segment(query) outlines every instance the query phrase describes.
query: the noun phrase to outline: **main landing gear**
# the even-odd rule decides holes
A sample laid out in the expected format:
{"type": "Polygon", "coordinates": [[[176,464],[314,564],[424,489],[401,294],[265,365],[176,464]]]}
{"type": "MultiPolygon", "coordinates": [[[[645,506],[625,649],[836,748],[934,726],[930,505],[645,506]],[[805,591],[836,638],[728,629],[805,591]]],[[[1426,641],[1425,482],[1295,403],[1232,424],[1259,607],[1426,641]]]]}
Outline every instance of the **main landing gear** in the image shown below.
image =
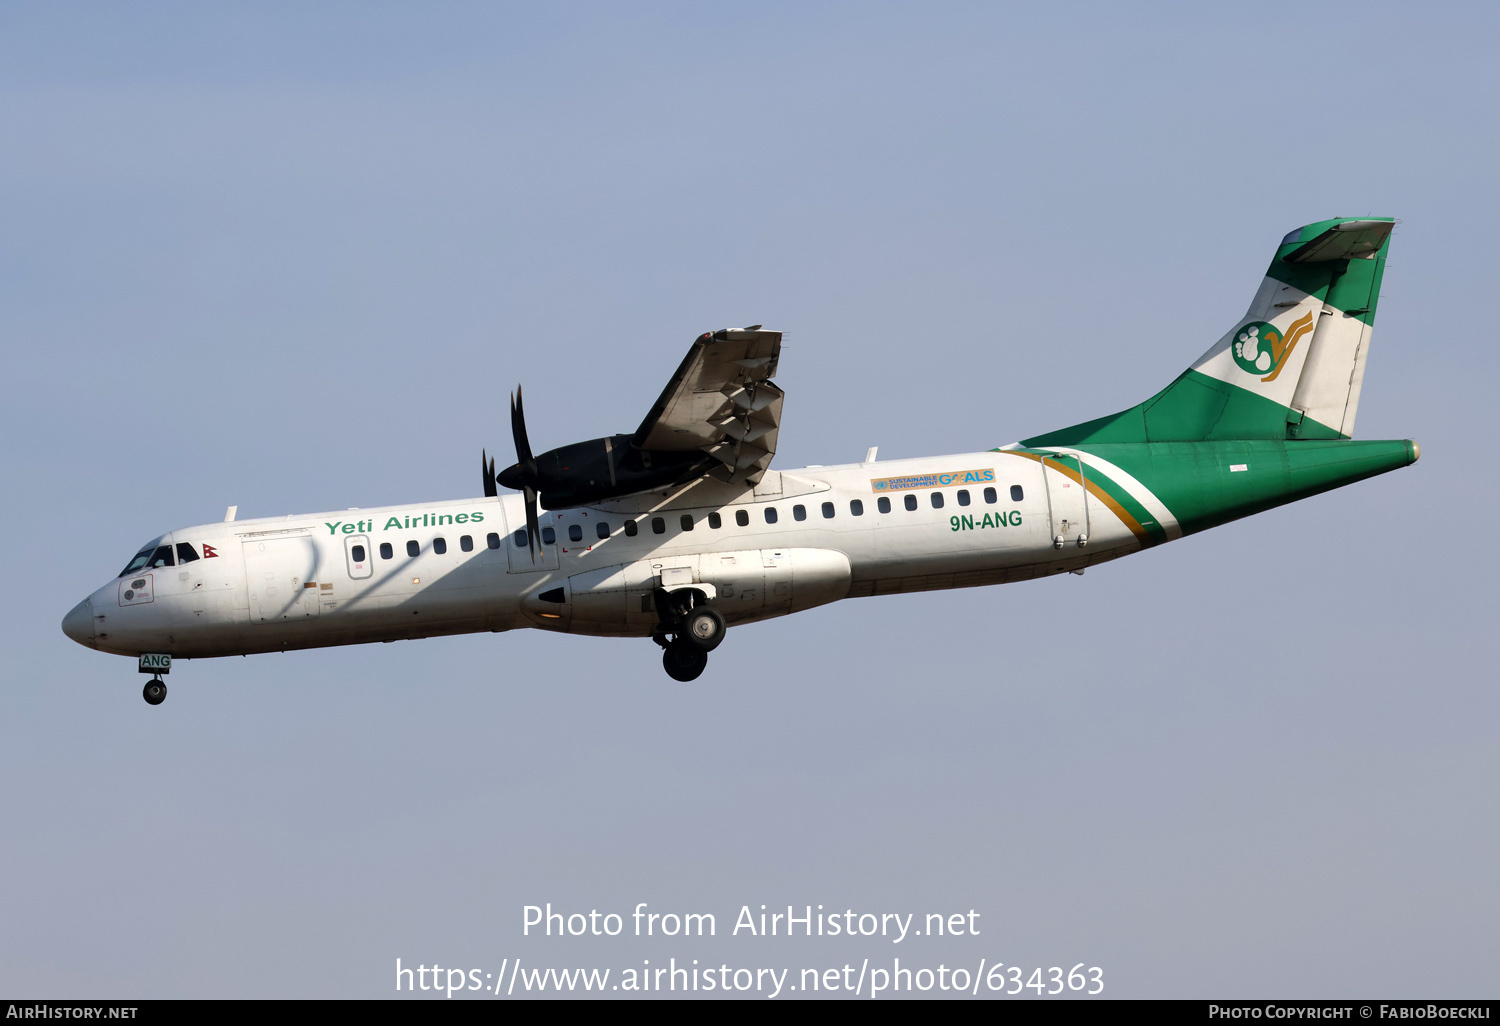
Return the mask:
{"type": "Polygon", "coordinates": [[[727,628],[722,614],[711,605],[693,603],[702,596],[687,590],[671,593],[659,589],[655,596],[661,622],[653,638],[663,649],[663,666],[668,675],[677,681],[691,682],[701,675],[708,662],[708,654],[723,641],[727,628]]]}
{"type": "Polygon", "coordinates": [[[144,701],[153,706],[159,705],[165,700],[167,693],[167,687],[162,679],[158,675],[146,683],[143,690],[144,701]]]}

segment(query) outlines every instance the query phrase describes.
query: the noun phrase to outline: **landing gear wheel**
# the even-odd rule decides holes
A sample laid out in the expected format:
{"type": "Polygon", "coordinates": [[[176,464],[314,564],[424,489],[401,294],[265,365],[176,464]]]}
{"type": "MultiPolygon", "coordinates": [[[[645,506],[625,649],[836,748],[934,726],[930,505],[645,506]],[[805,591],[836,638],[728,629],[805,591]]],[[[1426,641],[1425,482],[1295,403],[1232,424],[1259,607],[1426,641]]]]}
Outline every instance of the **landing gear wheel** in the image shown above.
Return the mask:
{"type": "Polygon", "coordinates": [[[663,666],[669,676],[680,682],[690,682],[699,677],[707,665],[708,653],[679,637],[671,642],[663,651],[663,666]]]}
{"type": "Polygon", "coordinates": [[[724,617],[713,607],[705,605],[694,608],[683,618],[678,637],[706,653],[716,648],[724,639],[726,628],[724,617]]]}
{"type": "Polygon", "coordinates": [[[158,678],[154,678],[145,684],[143,691],[143,697],[147,703],[154,706],[159,705],[165,700],[167,693],[167,688],[164,682],[158,678]]]}

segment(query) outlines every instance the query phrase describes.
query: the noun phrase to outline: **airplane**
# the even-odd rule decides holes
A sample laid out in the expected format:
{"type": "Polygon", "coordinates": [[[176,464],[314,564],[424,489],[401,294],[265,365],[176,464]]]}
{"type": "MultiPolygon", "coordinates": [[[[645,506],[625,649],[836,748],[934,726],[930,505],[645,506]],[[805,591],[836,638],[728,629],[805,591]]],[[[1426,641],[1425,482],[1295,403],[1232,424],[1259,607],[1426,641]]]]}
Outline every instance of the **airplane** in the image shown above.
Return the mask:
{"type": "Polygon", "coordinates": [[[525,628],[656,641],[667,674],[683,683],[697,678],[732,626],[773,618],[848,598],[1000,584],[1070,573],[1413,463],[1421,456],[1414,440],[1352,440],[1393,218],[1341,217],[1305,225],[1283,237],[1244,317],[1160,393],[1126,410],[989,450],[880,462],[873,447],[861,463],[772,471],[784,394],[775,383],[782,334],[755,325],[700,334],[637,430],[532,454],[520,386],[510,400],[516,463],[501,472],[482,450],[482,497],[240,521],[231,506],[222,522],[177,529],[142,545],[117,577],[77,604],[61,622],[68,638],[98,651],[137,658],[147,703],[161,704],[173,661],[525,628]]]}

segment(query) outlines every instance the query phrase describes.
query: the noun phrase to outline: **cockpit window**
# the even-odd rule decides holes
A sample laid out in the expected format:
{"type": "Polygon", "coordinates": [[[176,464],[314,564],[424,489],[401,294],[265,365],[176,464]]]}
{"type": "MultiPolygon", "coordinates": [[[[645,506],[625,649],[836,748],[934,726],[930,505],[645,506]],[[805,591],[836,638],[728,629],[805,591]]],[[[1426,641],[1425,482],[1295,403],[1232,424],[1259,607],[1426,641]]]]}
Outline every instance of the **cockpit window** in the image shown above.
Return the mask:
{"type": "Polygon", "coordinates": [[[177,562],[180,564],[185,564],[196,560],[200,558],[198,554],[190,543],[177,543],[175,547],[176,549],[177,562]]]}
{"type": "Polygon", "coordinates": [[[156,549],[154,543],[140,550],[119,574],[118,578],[128,576],[146,567],[156,549]]]}
{"type": "Polygon", "coordinates": [[[146,568],[151,569],[161,567],[169,567],[175,565],[171,546],[165,545],[156,548],[146,568]]]}

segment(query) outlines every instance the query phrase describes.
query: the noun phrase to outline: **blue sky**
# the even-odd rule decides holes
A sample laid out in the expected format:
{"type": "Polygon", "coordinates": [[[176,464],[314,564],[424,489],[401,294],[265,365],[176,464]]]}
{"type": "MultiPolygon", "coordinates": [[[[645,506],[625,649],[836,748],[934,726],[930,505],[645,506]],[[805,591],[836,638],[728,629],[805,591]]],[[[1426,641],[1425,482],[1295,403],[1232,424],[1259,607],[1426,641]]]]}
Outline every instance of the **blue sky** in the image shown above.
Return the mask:
{"type": "Polygon", "coordinates": [[[6,357],[3,525],[19,557],[1,603],[0,992],[48,996],[383,996],[396,959],[486,968],[506,957],[619,966],[670,956],[800,966],[889,954],[867,945],[539,941],[519,936],[523,904],[626,911],[638,901],[732,917],[742,903],[899,911],[981,909],[994,934],[932,943],[921,958],[1104,966],[1111,996],[1490,995],[1500,853],[1490,632],[1495,558],[1483,538],[1496,487],[1482,468],[1497,382],[1487,324],[1495,265],[1493,11],[1478,5],[758,5],[172,4],[7,4],[0,22],[0,337],[6,357]],[[1398,216],[1357,434],[1422,442],[1418,465],[1057,582],[848,602],[734,632],[696,686],[667,681],[651,644],[517,633],[181,665],[164,707],[145,707],[133,665],[73,646],[57,621],[149,537],[239,508],[246,517],[473,495],[480,447],[508,454],[505,394],[521,381],[537,448],[633,428],[697,333],[757,321],[785,331],[780,467],[982,449],[1132,405],[1170,380],[1241,315],[1280,236],[1313,219],[1366,213],[1398,216]]]}

